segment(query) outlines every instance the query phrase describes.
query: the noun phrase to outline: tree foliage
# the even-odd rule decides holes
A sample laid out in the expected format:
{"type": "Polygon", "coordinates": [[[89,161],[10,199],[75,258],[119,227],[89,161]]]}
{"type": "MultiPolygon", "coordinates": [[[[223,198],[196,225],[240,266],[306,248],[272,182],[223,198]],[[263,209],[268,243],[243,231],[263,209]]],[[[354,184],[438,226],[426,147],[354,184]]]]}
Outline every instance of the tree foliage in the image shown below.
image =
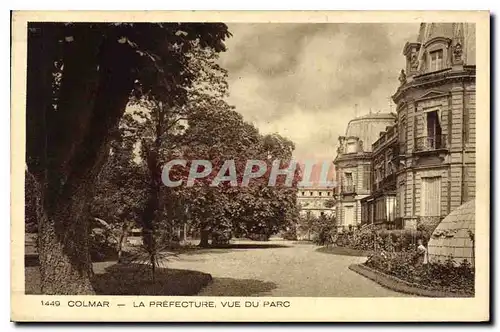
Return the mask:
{"type": "Polygon", "coordinates": [[[29,173],[34,176],[36,188],[40,195],[37,217],[39,226],[39,245],[42,285],[42,292],[48,294],[88,294],[93,292],[90,280],[92,269],[88,253],[88,204],[93,192],[96,178],[106,160],[112,138],[111,134],[117,126],[132,95],[146,100],[159,101],[170,106],[184,105],[195,76],[187,67],[190,50],[194,47],[210,48],[217,52],[224,51],[223,40],[230,35],[225,25],[216,23],[57,23],[29,23],[28,30],[26,160],[29,173]]]}

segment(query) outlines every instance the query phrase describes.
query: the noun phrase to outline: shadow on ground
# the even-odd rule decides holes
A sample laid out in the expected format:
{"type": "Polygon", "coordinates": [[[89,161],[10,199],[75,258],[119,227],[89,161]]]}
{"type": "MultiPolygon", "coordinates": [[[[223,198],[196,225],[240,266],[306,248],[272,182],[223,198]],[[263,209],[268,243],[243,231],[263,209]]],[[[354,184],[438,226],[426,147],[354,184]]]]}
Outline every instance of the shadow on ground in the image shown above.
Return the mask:
{"type": "Polygon", "coordinates": [[[178,248],[172,251],[176,254],[194,255],[201,254],[208,254],[206,253],[215,254],[229,253],[235,250],[248,250],[261,249],[284,248],[288,248],[291,246],[276,244],[245,244],[237,243],[235,244],[219,245],[215,245],[208,247],[195,247],[197,246],[190,247],[186,247],[178,248]]]}
{"type": "MultiPolygon", "coordinates": [[[[198,271],[164,268],[157,268],[155,272],[155,282],[153,282],[151,275],[151,270],[148,266],[140,264],[114,264],[104,269],[103,273],[96,273],[92,281],[96,295],[146,295],[183,296],[196,295],[206,286],[212,281],[212,275],[198,271]]],[[[41,294],[40,272],[38,267],[29,267],[25,269],[25,289],[26,294],[41,294]]]]}
{"type": "Polygon", "coordinates": [[[151,268],[141,264],[115,264],[105,269],[105,273],[100,274],[96,274],[93,280],[93,287],[98,295],[154,295],[179,296],[196,295],[200,290],[211,282],[212,278],[210,274],[197,271],[165,268],[155,268],[155,280],[153,283],[151,268]]]}
{"type": "Polygon", "coordinates": [[[290,246],[278,244],[256,243],[257,244],[247,243],[234,243],[236,244],[218,245],[217,245],[212,248],[230,249],[261,249],[280,248],[289,248],[290,246]]]}
{"type": "Polygon", "coordinates": [[[277,288],[276,284],[272,282],[266,282],[254,279],[241,279],[227,278],[221,277],[223,278],[214,278],[211,284],[203,289],[198,295],[201,296],[258,296],[277,288]]]}

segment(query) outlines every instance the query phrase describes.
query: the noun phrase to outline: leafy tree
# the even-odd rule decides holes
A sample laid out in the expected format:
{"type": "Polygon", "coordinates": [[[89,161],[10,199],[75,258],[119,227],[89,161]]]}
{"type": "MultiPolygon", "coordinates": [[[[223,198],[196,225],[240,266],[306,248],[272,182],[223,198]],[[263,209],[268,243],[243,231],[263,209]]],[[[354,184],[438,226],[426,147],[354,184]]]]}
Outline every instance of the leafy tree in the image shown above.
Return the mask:
{"type": "Polygon", "coordinates": [[[195,223],[200,229],[201,238],[200,246],[208,246],[208,235],[212,232],[212,237],[218,239],[217,234],[233,232],[241,236],[247,236],[255,238],[268,238],[286,227],[286,222],[291,222],[298,214],[296,203],[296,178],[292,187],[284,185],[284,177],[278,177],[276,187],[269,187],[268,183],[273,161],[280,158],[282,168],[287,167],[293,153],[293,143],[278,135],[260,136],[256,128],[244,122],[241,116],[224,103],[220,103],[212,111],[205,109],[201,114],[193,111],[185,137],[189,143],[197,143],[185,148],[185,154],[200,159],[210,160],[215,168],[209,177],[197,181],[194,187],[188,189],[190,209],[195,223]],[[252,180],[248,186],[233,187],[226,183],[213,187],[209,186],[213,178],[218,172],[224,160],[234,160],[237,179],[237,185],[241,184],[247,160],[253,159],[265,161],[268,170],[262,177],[252,180]]]}
{"type": "Polygon", "coordinates": [[[161,102],[171,106],[184,104],[194,76],[187,68],[189,51],[194,47],[208,48],[219,52],[224,50],[223,40],[230,35],[225,24],[205,23],[30,23],[28,27],[27,106],[26,114],[27,152],[26,156],[28,171],[35,177],[37,190],[40,194],[37,216],[39,227],[39,250],[42,292],[46,294],[93,294],[91,282],[92,267],[89,255],[88,226],[88,203],[94,189],[96,179],[107,157],[113,132],[124,112],[131,95],[161,102]]]}
{"type": "Polygon", "coordinates": [[[134,112],[135,122],[132,127],[136,128],[135,138],[140,147],[141,157],[148,174],[147,198],[140,219],[143,235],[144,249],[148,252],[150,266],[154,269],[157,261],[156,257],[163,248],[162,242],[172,236],[172,228],[187,222],[186,207],[189,197],[180,189],[164,187],[161,181],[162,166],[171,159],[179,158],[188,147],[199,143],[194,141],[187,143],[183,136],[186,120],[191,123],[193,118],[197,118],[201,121],[207,120],[202,113],[212,111],[221,106],[227,106],[221,101],[227,92],[227,72],[217,64],[218,55],[216,51],[198,44],[189,51],[186,70],[192,73],[193,77],[192,85],[187,94],[186,103],[182,105],[173,105],[156,100],[152,101],[146,98],[136,99],[134,103],[139,108],[134,112]]]}
{"type": "Polygon", "coordinates": [[[324,205],[325,207],[330,209],[334,207],[335,205],[335,201],[334,199],[330,199],[326,201],[325,200],[324,205]]]}
{"type": "Polygon", "coordinates": [[[336,232],[336,218],[332,215],[320,215],[319,217],[314,219],[312,226],[312,230],[314,234],[313,242],[319,245],[325,245],[333,243],[333,236],[336,232]]]}
{"type": "Polygon", "coordinates": [[[251,208],[246,211],[245,219],[246,232],[252,236],[256,236],[265,239],[295,224],[298,219],[299,210],[297,204],[297,185],[300,179],[300,171],[296,166],[291,185],[285,184],[286,176],[278,176],[275,186],[269,186],[269,179],[273,165],[273,162],[279,160],[280,169],[288,168],[292,160],[292,156],[294,148],[293,142],[277,134],[270,134],[262,137],[261,141],[261,145],[259,153],[262,159],[267,161],[267,173],[251,187],[255,200],[251,208]]]}
{"type": "Polygon", "coordinates": [[[132,227],[137,226],[138,221],[146,199],[146,187],[147,183],[146,172],[143,166],[136,161],[135,144],[133,137],[130,133],[130,129],[131,117],[129,113],[122,119],[120,127],[116,132],[116,137],[111,143],[111,150],[110,157],[97,178],[97,183],[93,200],[91,206],[91,215],[105,220],[109,225],[117,243],[118,260],[120,260],[124,243],[125,243],[129,232],[132,227]]]}
{"type": "Polygon", "coordinates": [[[198,105],[188,118],[188,127],[182,138],[183,142],[183,156],[188,160],[200,159],[210,161],[214,167],[209,177],[196,181],[192,187],[184,187],[183,195],[186,195],[193,227],[199,228],[201,237],[200,246],[207,246],[210,232],[216,235],[232,229],[237,222],[237,217],[241,202],[239,198],[244,188],[234,187],[227,183],[221,183],[216,187],[211,186],[212,181],[226,160],[233,160],[237,177],[237,183],[241,183],[247,159],[255,159],[256,152],[260,137],[256,128],[249,124],[244,122],[242,116],[222,100],[205,100],[206,102],[198,105]]]}

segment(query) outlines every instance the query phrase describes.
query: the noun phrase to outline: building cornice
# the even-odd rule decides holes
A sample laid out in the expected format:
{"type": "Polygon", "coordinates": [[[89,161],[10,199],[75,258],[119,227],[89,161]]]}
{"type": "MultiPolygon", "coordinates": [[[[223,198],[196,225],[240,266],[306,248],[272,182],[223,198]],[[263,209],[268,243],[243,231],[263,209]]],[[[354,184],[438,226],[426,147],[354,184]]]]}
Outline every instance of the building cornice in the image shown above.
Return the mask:
{"type": "Polygon", "coordinates": [[[443,85],[445,82],[462,81],[475,79],[476,74],[476,70],[475,66],[464,66],[463,70],[457,71],[453,71],[453,69],[449,68],[439,71],[421,74],[416,76],[414,76],[412,80],[400,86],[392,97],[393,101],[398,104],[403,94],[411,90],[418,89],[427,88],[433,86],[443,85]]]}
{"type": "Polygon", "coordinates": [[[334,164],[338,162],[352,161],[361,160],[371,159],[372,156],[372,152],[357,152],[359,153],[345,154],[337,155],[333,162],[334,164]]]}

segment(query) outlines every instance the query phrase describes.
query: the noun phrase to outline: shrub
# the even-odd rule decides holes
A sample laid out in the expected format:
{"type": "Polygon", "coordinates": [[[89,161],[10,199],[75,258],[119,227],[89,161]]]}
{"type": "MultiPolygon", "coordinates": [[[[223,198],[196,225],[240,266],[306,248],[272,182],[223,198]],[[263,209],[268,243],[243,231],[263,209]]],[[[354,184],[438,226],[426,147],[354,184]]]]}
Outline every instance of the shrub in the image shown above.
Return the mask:
{"type": "Polygon", "coordinates": [[[286,229],[282,234],[283,239],[288,240],[292,240],[294,241],[298,239],[297,236],[296,228],[294,227],[290,227],[286,229]]]}
{"type": "Polygon", "coordinates": [[[212,237],[212,245],[220,245],[229,244],[230,240],[231,240],[232,236],[231,232],[228,230],[224,230],[226,231],[216,231],[212,232],[211,239],[212,237]]]}
{"type": "Polygon", "coordinates": [[[415,247],[418,239],[422,238],[422,232],[418,231],[405,229],[401,230],[381,230],[366,229],[358,231],[347,231],[337,236],[336,245],[359,250],[384,250],[390,252],[394,251],[398,252],[411,249],[415,247]]]}
{"type": "Polygon", "coordinates": [[[405,251],[391,253],[384,251],[378,252],[370,256],[365,263],[365,265],[380,271],[410,282],[432,287],[433,288],[455,292],[459,291],[474,294],[474,270],[469,263],[465,260],[457,266],[450,257],[444,264],[436,263],[431,263],[424,265],[417,263],[417,254],[415,250],[403,250],[405,251]]]}
{"type": "Polygon", "coordinates": [[[323,215],[318,218],[315,218],[312,224],[312,229],[314,234],[313,241],[316,244],[321,245],[325,245],[330,244],[333,242],[332,238],[336,231],[335,220],[333,216],[328,217],[323,215]]]}
{"type": "Polygon", "coordinates": [[[257,241],[268,241],[270,237],[271,236],[267,234],[263,234],[251,233],[247,236],[250,240],[257,241]]]}
{"type": "Polygon", "coordinates": [[[90,238],[90,253],[92,261],[101,261],[112,258],[117,258],[117,246],[116,241],[109,237],[103,232],[92,231],[90,238]]]}

